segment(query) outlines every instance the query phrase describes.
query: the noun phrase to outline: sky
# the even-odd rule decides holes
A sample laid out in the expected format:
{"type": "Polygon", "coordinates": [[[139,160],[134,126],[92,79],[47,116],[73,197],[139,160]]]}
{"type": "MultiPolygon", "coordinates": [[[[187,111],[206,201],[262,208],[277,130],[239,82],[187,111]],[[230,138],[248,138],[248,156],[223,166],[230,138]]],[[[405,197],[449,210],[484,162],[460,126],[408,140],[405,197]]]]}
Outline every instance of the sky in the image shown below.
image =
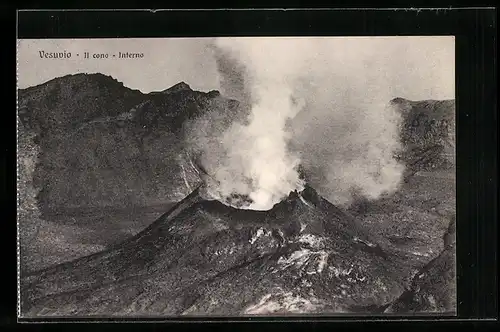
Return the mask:
{"type": "MultiPolygon", "coordinates": [[[[40,84],[57,77],[77,73],[101,73],[112,76],[129,88],[137,89],[145,93],[163,90],[184,80],[193,90],[207,91],[219,89],[219,76],[213,50],[210,46],[214,40],[207,38],[142,38],[140,39],[56,39],[18,40],[18,88],[24,88],[40,84]],[[72,59],[40,59],[39,51],[52,52],[72,52],[72,59]],[[110,54],[109,59],[82,59],[83,52],[110,54]],[[143,53],[144,57],[140,59],[117,59],[119,52],[143,53]],[[115,54],[115,59],[110,55],[115,54]]],[[[429,99],[455,99],[455,55],[454,36],[397,37],[319,37],[325,46],[322,51],[332,54],[331,61],[337,61],[340,57],[334,55],[343,52],[350,52],[353,57],[363,57],[367,59],[364,67],[354,73],[359,78],[381,82],[380,77],[384,77],[383,83],[391,86],[395,97],[400,97],[414,100],[429,99]]],[[[294,38],[290,36],[289,40],[293,43],[294,38]]]]}

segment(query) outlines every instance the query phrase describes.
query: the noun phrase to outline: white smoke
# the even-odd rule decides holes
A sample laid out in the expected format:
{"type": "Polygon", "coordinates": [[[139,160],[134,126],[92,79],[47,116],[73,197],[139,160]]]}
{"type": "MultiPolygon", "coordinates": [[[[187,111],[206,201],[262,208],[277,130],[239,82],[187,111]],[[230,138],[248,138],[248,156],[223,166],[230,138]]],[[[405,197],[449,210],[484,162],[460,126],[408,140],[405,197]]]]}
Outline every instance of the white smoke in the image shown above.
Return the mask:
{"type": "Polygon", "coordinates": [[[375,199],[386,193],[394,192],[400,184],[404,168],[394,157],[400,149],[399,133],[401,117],[397,110],[388,103],[394,97],[385,88],[383,80],[377,82],[375,87],[371,85],[369,76],[362,73],[362,66],[354,56],[348,61],[344,61],[342,67],[324,68],[325,72],[309,76],[308,83],[296,88],[296,93],[307,101],[305,108],[291,123],[292,138],[291,150],[300,152],[301,162],[310,178],[309,182],[323,195],[336,204],[349,204],[355,195],[361,195],[369,199],[375,199]],[[360,75],[352,78],[348,75],[360,75]]]}
{"type": "MultiPolygon", "coordinates": [[[[221,146],[215,149],[212,144],[205,155],[212,155],[212,157],[202,159],[217,159],[216,163],[208,161],[210,173],[216,180],[216,187],[210,190],[222,199],[236,195],[246,197],[251,204],[241,207],[259,210],[267,210],[294,190],[302,190],[302,182],[297,171],[300,159],[288,150],[289,133],[285,132],[286,123],[302,109],[292,98],[294,82],[296,78],[296,72],[288,70],[298,60],[291,56],[284,59],[278,59],[271,40],[263,40],[257,45],[246,39],[218,39],[215,46],[244,65],[244,83],[242,88],[246,89],[250,110],[246,123],[236,122],[220,136],[221,146]],[[214,155],[214,150],[223,151],[224,158],[219,158],[221,154],[214,155]]],[[[290,54],[300,54],[296,45],[283,43],[282,47],[289,47],[290,54]]],[[[228,82],[236,82],[230,78],[228,82]]]]}
{"type": "Polygon", "coordinates": [[[202,155],[201,162],[214,179],[210,190],[213,196],[227,202],[236,197],[243,197],[252,203],[241,207],[266,211],[294,190],[302,190],[304,184],[299,175],[298,166],[304,167],[310,184],[334,203],[349,203],[355,193],[373,199],[398,188],[404,167],[393,158],[399,147],[399,114],[389,106],[389,101],[395,96],[390,89],[393,79],[385,72],[375,70],[377,63],[384,54],[384,49],[375,41],[360,51],[358,39],[337,40],[332,45],[331,38],[221,38],[214,41],[221,80],[222,95],[239,98],[249,112],[245,121],[234,121],[230,126],[219,126],[213,123],[217,118],[210,114],[198,123],[190,133],[198,138],[193,141],[202,155]]]}

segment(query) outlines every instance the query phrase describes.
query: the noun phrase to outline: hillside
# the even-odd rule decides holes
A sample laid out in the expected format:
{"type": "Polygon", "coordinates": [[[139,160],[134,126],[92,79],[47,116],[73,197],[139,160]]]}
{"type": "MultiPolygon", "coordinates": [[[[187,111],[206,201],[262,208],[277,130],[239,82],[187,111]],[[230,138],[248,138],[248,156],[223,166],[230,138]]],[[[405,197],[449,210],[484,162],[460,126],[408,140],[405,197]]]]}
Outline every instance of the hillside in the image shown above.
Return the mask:
{"type": "Polygon", "coordinates": [[[395,251],[379,243],[350,216],[319,196],[311,187],[300,193],[295,192],[268,211],[239,210],[215,201],[204,200],[197,189],[147,228],[135,236],[102,252],[43,270],[25,277],[22,284],[22,311],[24,316],[149,315],[201,315],[205,314],[226,315],[305,312],[311,313],[354,312],[360,308],[381,307],[397,299],[410,283],[411,269],[395,251]]]}
{"type": "MultiPolygon", "coordinates": [[[[186,83],[181,82],[165,90],[146,94],[128,88],[111,77],[100,74],[77,74],[57,78],[35,87],[19,90],[19,153],[20,177],[19,181],[20,203],[19,211],[22,253],[22,271],[33,271],[99,251],[140,232],[163,213],[167,207],[181,200],[201,182],[186,155],[184,130],[191,120],[208,114],[216,116],[217,122],[226,124],[243,113],[237,101],[225,99],[216,90],[207,93],[194,91],[186,83]]],[[[402,112],[404,120],[401,133],[404,148],[400,157],[407,166],[405,183],[397,193],[374,202],[361,200],[352,206],[349,212],[374,234],[400,247],[418,269],[442,251],[441,237],[455,211],[454,193],[454,101],[413,101],[397,98],[392,101],[402,112]]]]}
{"type": "Polygon", "coordinates": [[[402,152],[401,158],[409,168],[407,170],[410,175],[420,171],[432,171],[440,169],[453,169],[455,164],[455,100],[436,100],[412,101],[400,98],[396,98],[391,101],[392,104],[397,106],[401,113],[403,118],[403,122],[400,136],[404,149],[402,152]]]}
{"type": "MultiPolygon", "coordinates": [[[[238,112],[238,102],[223,98],[216,90],[206,93],[194,91],[183,82],[163,91],[146,94],[130,89],[111,77],[100,74],[77,74],[57,78],[43,84],[19,91],[19,117],[24,127],[32,135],[40,151],[34,174],[34,186],[40,190],[38,198],[42,212],[59,208],[98,206],[144,206],[178,201],[190,192],[190,188],[197,183],[196,177],[188,174],[188,187],[183,176],[182,158],[184,146],[182,131],[186,122],[208,112],[230,114],[238,112]]],[[[408,166],[408,172],[412,174],[417,171],[450,168],[454,157],[454,126],[454,101],[412,101],[398,98],[391,101],[399,107],[404,117],[404,124],[401,132],[404,148],[401,158],[408,166]]]]}
{"type": "Polygon", "coordinates": [[[40,189],[38,198],[43,213],[50,209],[95,206],[113,206],[146,205],[181,200],[189,191],[184,180],[178,175],[182,172],[178,161],[182,153],[182,127],[185,122],[201,113],[223,108],[231,110],[237,106],[236,102],[221,98],[216,91],[205,93],[191,90],[187,84],[183,83],[161,92],[146,94],[129,89],[110,77],[99,74],[78,74],[58,78],[38,86],[19,91],[19,117],[24,126],[36,135],[36,141],[40,147],[40,153],[34,175],[35,186],[40,189]]]}
{"type": "Polygon", "coordinates": [[[385,239],[408,254],[408,261],[413,262],[415,268],[421,268],[430,261],[437,258],[444,249],[442,238],[456,214],[455,153],[455,104],[453,100],[439,101],[413,101],[397,98],[391,102],[397,105],[403,116],[403,122],[401,130],[401,137],[404,148],[400,157],[406,166],[404,181],[398,191],[391,195],[386,195],[375,201],[368,201],[361,198],[350,207],[349,211],[373,234],[385,239]]]}

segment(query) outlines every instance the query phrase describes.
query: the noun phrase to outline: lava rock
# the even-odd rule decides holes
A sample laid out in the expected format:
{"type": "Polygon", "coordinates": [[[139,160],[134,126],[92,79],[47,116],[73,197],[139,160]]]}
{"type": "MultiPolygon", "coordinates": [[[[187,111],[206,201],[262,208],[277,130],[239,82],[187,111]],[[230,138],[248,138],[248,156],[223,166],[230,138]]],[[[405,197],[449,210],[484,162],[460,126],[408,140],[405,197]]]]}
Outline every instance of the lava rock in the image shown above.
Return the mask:
{"type": "Polygon", "coordinates": [[[410,288],[403,293],[399,298],[388,306],[385,311],[387,313],[425,313],[456,314],[456,274],[455,247],[456,227],[454,217],[450,222],[448,230],[444,237],[445,244],[444,249],[439,256],[434,259],[421,269],[414,277],[410,288]]]}
{"type": "Polygon", "coordinates": [[[105,251],[40,271],[23,277],[21,310],[23,317],[45,316],[140,315],[250,315],[254,314],[308,312],[316,313],[351,312],[354,306],[378,307],[398,298],[405,288],[405,272],[398,257],[372,249],[380,246],[352,217],[320,197],[312,188],[306,187],[303,193],[294,193],[268,211],[242,210],[225,205],[219,201],[202,199],[197,189],[150,226],[135,236],[105,251]],[[316,197],[316,201],[308,201],[305,197],[316,197]]]}

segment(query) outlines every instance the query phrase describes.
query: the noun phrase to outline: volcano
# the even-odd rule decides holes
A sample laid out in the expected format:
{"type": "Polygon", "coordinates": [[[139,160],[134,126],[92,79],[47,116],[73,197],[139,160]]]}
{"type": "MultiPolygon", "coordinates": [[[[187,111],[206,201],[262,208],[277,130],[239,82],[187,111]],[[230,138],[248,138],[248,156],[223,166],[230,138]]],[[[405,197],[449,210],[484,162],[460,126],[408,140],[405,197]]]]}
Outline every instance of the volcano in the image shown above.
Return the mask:
{"type": "MultiPolygon", "coordinates": [[[[230,197],[222,202],[206,196],[200,182],[210,182],[188,152],[183,130],[192,120],[213,113],[224,123],[231,123],[244,112],[236,100],[226,99],[216,91],[196,92],[183,82],[165,90],[146,94],[130,89],[111,77],[100,74],[77,74],[58,78],[34,87],[19,90],[19,164],[23,182],[19,183],[22,204],[20,229],[21,259],[21,313],[24,317],[41,316],[138,315],[223,315],[299,313],[389,312],[451,311],[449,303],[438,299],[446,275],[454,277],[453,250],[447,249],[439,257],[442,229],[448,214],[454,214],[454,203],[443,179],[433,180],[432,175],[442,169],[454,171],[454,101],[413,101],[397,98],[391,102],[399,108],[404,120],[401,133],[404,148],[400,158],[408,171],[402,190],[393,196],[374,202],[363,201],[346,212],[322,198],[312,187],[320,191],[325,178],[310,177],[304,191],[292,193],[268,211],[241,209],[246,197],[230,197]],[[97,244],[61,245],[50,237],[37,235],[34,229],[48,227],[41,219],[53,220],[56,230],[78,217],[80,225],[86,225],[86,219],[67,214],[68,209],[96,211],[103,207],[121,208],[121,214],[89,214],[101,233],[113,234],[97,244]],[[139,213],[140,225],[132,231],[116,232],[109,225],[125,224],[123,215],[131,213],[136,206],[155,207],[153,220],[139,213]],[[422,279],[417,270],[430,263],[422,279]],[[42,263],[39,257],[51,258],[51,247],[57,256],[42,263]],[[167,211],[146,229],[138,231],[167,211]]],[[[71,228],[71,237],[85,237],[80,228],[71,228]]]]}
{"type": "Polygon", "coordinates": [[[199,187],[139,234],[104,251],[45,269],[26,276],[22,281],[21,313],[23,317],[42,316],[103,316],[236,315],[303,313],[340,313],[357,312],[371,308],[375,311],[396,300],[405,290],[411,279],[403,261],[393,250],[379,243],[348,214],[319,196],[313,188],[306,186],[302,192],[293,192],[286,198],[267,211],[245,210],[232,207],[215,200],[204,199],[202,193],[203,187],[199,187]]]}

